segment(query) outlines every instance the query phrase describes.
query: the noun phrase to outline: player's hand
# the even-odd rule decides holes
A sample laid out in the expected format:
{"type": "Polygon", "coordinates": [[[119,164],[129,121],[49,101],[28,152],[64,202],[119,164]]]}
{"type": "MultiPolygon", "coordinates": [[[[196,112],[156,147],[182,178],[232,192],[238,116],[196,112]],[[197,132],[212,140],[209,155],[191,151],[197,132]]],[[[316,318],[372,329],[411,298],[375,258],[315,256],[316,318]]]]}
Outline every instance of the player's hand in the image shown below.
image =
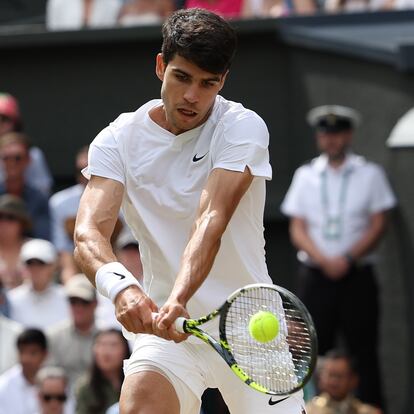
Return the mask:
{"type": "Polygon", "coordinates": [[[337,256],[339,257],[327,258],[325,259],[322,265],[322,269],[325,275],[329,278],[333,280],[338,280],[344,277],[349,270],[350,266],[348,260],[342,256],[337,256]]]}
{"type": "Polygon", "coordinates": [[[177,343],[181,342],[188,338],[189,335],[177,331],[175,327],[175,322],[178,317],[184,317],[189,318],[189,314],[184,306],[176,301],[168,300],[160,309],[158,317],[154,319],[153,326],[153,331],[156,335],[168,340],[172,340],[177,343]]]}
{"type": "Polygon", "coordinates": [[[124,326],[127,331],[135,333],[142,333],[153,334],[153,322],[152,313],[158,310],[157,306],[139,287],[134,285],[127,288],[122,291],[116,296],[115,305],[116,316],[119,322],[124,326]]]}

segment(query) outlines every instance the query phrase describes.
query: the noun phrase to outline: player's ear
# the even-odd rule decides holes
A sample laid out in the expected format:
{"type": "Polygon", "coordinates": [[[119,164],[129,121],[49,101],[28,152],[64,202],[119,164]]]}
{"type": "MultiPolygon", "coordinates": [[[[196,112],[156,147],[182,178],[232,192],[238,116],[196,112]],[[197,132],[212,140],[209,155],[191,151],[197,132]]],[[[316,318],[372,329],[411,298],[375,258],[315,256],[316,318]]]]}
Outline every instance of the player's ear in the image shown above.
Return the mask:
{"type": "Polygon", "coordinates": [[[164,62],[163,57],[161,53],[158,53],[156,59],[156,75],[162,82],[164,79],[165,70],[166,66],[164,62]]]}

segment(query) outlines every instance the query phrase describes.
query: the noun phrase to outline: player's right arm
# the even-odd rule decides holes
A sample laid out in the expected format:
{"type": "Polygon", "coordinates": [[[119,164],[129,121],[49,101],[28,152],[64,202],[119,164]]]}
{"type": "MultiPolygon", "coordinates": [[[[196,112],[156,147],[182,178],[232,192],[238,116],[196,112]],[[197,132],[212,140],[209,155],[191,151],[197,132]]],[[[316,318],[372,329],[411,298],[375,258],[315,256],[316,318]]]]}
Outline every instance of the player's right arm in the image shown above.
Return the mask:
{"type": "MultiPolygon", "coordinates": [[[[123,184],[115,180],[96,176],[92,176],[81,198],[76,221],[74,237],[75,245],[74,257],[78,265],[92,283],[96,287],[96,275],[99,270],[104,280],[108,281],[111,286],[125,281],[121,271],[112,272],[108,264],[116,263],[117,259],[113,251],[110,241],[118,216],[124,192],[123,184]]],[[[113,299],[116,309],[117,318],[128,331],[136,333],[143,332],[152,334],[152,319],[151,312],[157,311],[157,307],[137,283],[121,290],[113,299]]]]}

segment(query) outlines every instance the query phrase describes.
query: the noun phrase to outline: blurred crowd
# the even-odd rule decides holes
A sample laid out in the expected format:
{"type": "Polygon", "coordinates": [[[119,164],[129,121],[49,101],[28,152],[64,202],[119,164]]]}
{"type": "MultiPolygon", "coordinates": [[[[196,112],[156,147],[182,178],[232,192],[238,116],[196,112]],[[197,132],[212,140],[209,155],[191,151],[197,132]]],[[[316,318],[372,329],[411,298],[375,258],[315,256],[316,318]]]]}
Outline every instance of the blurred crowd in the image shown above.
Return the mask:
{"type": "Polygon", "coordinates": [[[46,8],[46,27],[50,30],[75,30],[85,28],[106,28],[111,27],[156,24],[162,22],[164,18],[177,9],[199,7],[214,11],[229,19],[234,19],[276,17],[283,17],[293,15],[307,15],[322,13],[360,12],[402,10],[414,8],[414,0],[70,0],[48,0],[46,8]]]}

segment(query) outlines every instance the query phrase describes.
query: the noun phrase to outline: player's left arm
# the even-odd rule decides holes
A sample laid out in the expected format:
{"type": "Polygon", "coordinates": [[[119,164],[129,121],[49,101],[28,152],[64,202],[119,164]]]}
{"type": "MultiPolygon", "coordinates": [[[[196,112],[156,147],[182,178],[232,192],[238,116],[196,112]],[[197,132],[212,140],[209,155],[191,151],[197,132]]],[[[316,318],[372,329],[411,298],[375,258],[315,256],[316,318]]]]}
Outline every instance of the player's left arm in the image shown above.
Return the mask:
{"type": "Polygon", "coordinates": [[[240,201],[252,182],[253,176],[247,166],[244,172],[233,171],[217,168],[212,171],[201,194],[199,206],[193,226],[189,241],[184,250],[179,271],[173,288],[169,298],[165,304],[160,310],[160,314],[157,325],[161,335],[169,339],[176,339],[175,330],[169,328],[178,316],[187,315],[186,306],[188,301],[202,284],[210,271],[220,247],[221,238],[232,216],[240,201]]]}
{"type": "Polygon", "coordinates": [[[382,211],[371,214],[369,221],[368,226],[363,235],[351,248],[348,253],[353,260],[357,260],[363,257],[374,249],[380,241],[383,234],[386,228],[388,220],[388,211],[382,211]]]}

